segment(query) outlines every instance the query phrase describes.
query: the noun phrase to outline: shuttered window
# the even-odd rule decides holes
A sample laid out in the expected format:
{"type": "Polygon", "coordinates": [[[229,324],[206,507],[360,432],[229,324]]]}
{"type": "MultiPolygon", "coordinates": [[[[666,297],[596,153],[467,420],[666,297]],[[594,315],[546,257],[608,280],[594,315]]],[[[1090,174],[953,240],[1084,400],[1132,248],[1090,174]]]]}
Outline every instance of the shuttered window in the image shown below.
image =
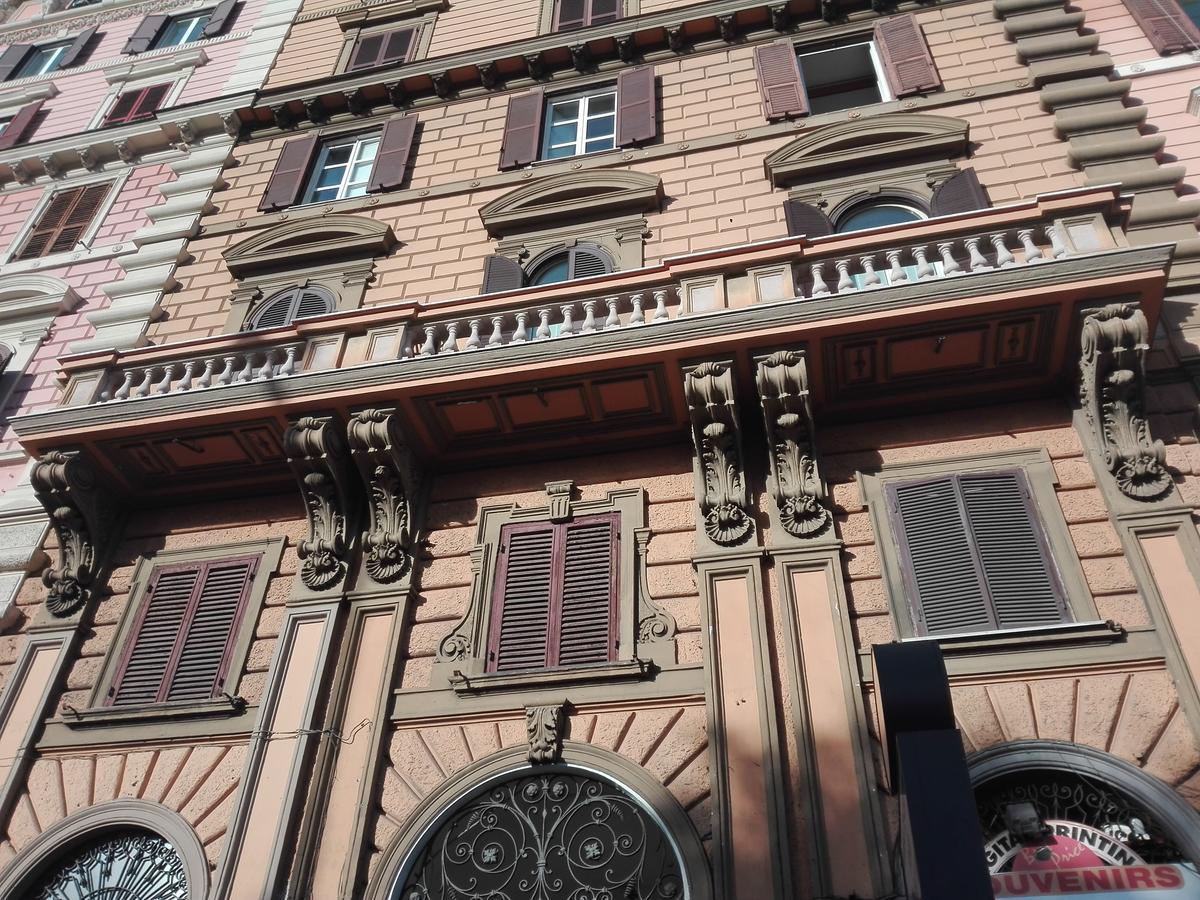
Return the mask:
{"type": "Polygon", "coordinates": [[[228,672],[230,649],[242,620],[259,556],[160,567],[154,571],[136,625],[108,695],[108,703],[115,706],[209,700],[223,690],[228,672]]]}
{"type": "Polygon", "coordinates": [[[623,0],[556,0],[553,24],[553,30],[559,32],[617,21],[621,17],[623,0]]]}
{"type": "Polygon", "coordinates": [[[612,514],[584,517],[565,523],[514,524],[503,527],[492,610],[487,671],[517,671],[605,662],[617,658],[617,598],[618,518],[612,514]]]}
{"type": "Polygon", "coordinates": [[[1062,585],[1024,473],[1018,469],[959,475],[887,484],[885,492],[889,518],[900,552],[903,578],[918,634],[950,634],[1055,624],[1071,619],[1062,585]]]}
{"type": "Polygon", "coordinates": [[[323,289],[309,286],[303,287],[297,286],[280,292],[267,299],[250,318],[246,326],[246,330],[258,330],[286,326],[298,319],[321,315],[331,312],[334,306],[334,297],[323,289]]]}
{"type": "Polygon", "coordinates": [[[353,50],[347,71],[354,71],[407,62],[415,45],[416,30],[412,28],[394,30],[360,35],[353,50]]]}
{"type": "Polygon", "coordinates": [[[172,85],[167,83],[124,92],[118,96],[113,106],[104,119],[104,126],[130,123],[151,117],[160,106],[172,85]]]}
{"type": "Polygon", "coordinates": [[[54,195],[34,225],[24,245],[14,259],[22,260],[42,257],[50,254],[72,250],[91,224],[111,187],[110,183],[101,183],[59,192],[54,195]]]}
{"type": "Polygon", "coordinates": [[[8,149],[26,141],[32,134],[36,128],[44,101],[38,100],[21,108],[15,115],[6,120],[0,120],[0,150],[8,149]]]}
{"type": "Polygon", "coordinates": [[[1125,5],[1158,53],[1164,54],[1192,50],[1200,48],[1200,28],[1197,24],[1200,19],[1200,5],[1193,0],[1179,3],[1174,0],[1125,0],[1125,5]]]}
{"type": "Polygon", "coordinates": [[[554,255],[537,266],[529,276],[529,283],[533,285],[551,284],[601,275],[613,271],[613,266],[607,254],[598,247],[590,245],[582,245],[554,255]]]}

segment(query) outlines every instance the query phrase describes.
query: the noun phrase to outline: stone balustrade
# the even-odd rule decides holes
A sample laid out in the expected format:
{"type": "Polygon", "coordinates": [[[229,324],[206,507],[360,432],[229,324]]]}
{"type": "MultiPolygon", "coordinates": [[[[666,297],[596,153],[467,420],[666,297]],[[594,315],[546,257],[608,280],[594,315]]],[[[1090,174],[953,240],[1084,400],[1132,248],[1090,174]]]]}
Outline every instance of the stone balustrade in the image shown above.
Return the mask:
{"type": "Polygon", "coordinates": [[[223,355],[196,357],[164,363],[127,367],[115,374],[112,387],[99,393],[98,402],[107,402],[215,388],[232,384],[266,380],[290,376],[299,370],[298,359],[306,346],[302,343],[293,343],[281,347],[238,351],[223,355]]]}

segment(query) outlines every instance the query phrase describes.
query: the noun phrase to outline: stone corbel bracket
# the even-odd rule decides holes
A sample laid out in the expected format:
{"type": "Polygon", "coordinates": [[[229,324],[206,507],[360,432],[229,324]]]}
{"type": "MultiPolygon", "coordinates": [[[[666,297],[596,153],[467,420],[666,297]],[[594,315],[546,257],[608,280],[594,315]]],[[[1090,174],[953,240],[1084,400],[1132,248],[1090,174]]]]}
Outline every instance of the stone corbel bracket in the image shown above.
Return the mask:
{"type": "Polygon", "coordinates": [[[1110,304],[1085,316],[1082,326],[1080,400],[1082,411],[1105,466],[1113,476],[1119,491],[1133,499],[1143,501],[1155,500],[1169,493],[1173,483],[1165,464],[1165,450],[1162,441],[1152,439],[1144,413],[1144,358],[1150,343],[1148,322],[1141,310],[1130,304],[1110,304]]]}
{"type": "Polygon", "coordinates": [[[354,519],[356,492],[352,491],[349,456],[339,423],[333,416],[306,416],[291,424],[283,435],[284,451],[298,483],[305,504],[309,526],[309,537],[298,544],[298,554],[302,560],[301,577],[307,587],[316,591],[328,589],[342,580],[347,572],[350,543],[350,526],[354,519]]]}
{"type": "Polygon", "coordinates": [[[754,530],[749,504],[731,364],[727,362],[705,362],[685,372],[684,392],[689,411],[693,441],[696,449],[700,493],[699,502],[705,533],[715,544],[733,547],[746,541],[754,530]]]}
{"type": "Polygon", "coordinates": [[[89,598],[98,574],[104,563],[116,531],[117,509],[111,498],[98,481],[91,463],[80,451],[50,451],[36,461],[30,476],[35,495],[46,511],[57,536],[59,548],[59,565],[48,568],[42,576],[48,591],[45,606],[54,617],[67,617],[82,608],[89,598]]]}
{"type": "Polygon", "coordinates": [[[367,492],[368,524],[363,536],[364,566],[371,579],[380,584],[395,583],[413,570],[413,534],[416,522],[414,503],[419,491],[419,475],[401,431],[398,414],[394,409],[367,409],[354,414],[348,424],[347,433],[350,452],[367,492]]]}
{"type": "Polygon", "coordinates": [[[474,548],[470,552],[470,566],[472,574],[471,602],[463,616],[450,632],[439,644],[437,659],[437,663],[463,667],[481,644],[476,614],[477,604],[475,598],[482,596],[483,586],[486,580],[483,574],[489,555],[487,545],[474,548]]]}
{"type": "Polygon", "coordinates": [[[818,472],[812,438],[813,424],[804,354],[794,351],[779,351],[757,362],[756,382],[763,413],[768,446],[771,477],[769,486],[777,507],[780,524],[792,537],[811,538],[823,533],[831,524],[832,516],[825,503],[825,491],[818,472]]]}
{"type": "Polygon", "coordinates": [[[677,625],[675,618],[655,601],[651,595],[647,572],[647,561],[648,547],[652,534],[650,528],[639,528],[634,530],[638,584],[637,603],[638,622],[637,629],[637,641],[639,649],[647,644],[665,644],[673,651],[677,625]]]}
{"type": "Polygon", "coordinates": [[[563,729],[567,719],[566,702],[560,704],[532,707],[526,707],[526,726],[529,746],[528,759],[532,765],[557,763],[561,757],[563,729]]]}

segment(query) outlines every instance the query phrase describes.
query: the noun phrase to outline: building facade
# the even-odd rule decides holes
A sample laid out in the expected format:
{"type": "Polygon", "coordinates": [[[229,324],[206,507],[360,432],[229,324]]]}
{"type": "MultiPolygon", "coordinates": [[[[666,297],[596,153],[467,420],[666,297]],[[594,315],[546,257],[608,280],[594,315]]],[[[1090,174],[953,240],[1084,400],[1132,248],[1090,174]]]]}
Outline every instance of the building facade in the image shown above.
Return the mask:
{"type": "Polygon", "coordinates": [[[0,154],[1,289],[22,335],[34,307],[42,332],[8,362],[11,518],[30,548],[11,556],[13,607],[0,661],[0,897],[40,896],[123,878],[150,898],[907,897],[900,786],[889,776],[871,647],[898,641],[937,641],[944,656],[990,869],[1020,871],[1074,855],[1097,866],[1200,864],[1200,477],[1196,101],[1200,11],[1172,0],[973,0],[927,4],[624,0],[407,0],[168,6],[104,0],[83,9],[20,5],[2,26],[14,83],[0,154]],[[115,179],[82,225],[57,197],[115,179]]]}

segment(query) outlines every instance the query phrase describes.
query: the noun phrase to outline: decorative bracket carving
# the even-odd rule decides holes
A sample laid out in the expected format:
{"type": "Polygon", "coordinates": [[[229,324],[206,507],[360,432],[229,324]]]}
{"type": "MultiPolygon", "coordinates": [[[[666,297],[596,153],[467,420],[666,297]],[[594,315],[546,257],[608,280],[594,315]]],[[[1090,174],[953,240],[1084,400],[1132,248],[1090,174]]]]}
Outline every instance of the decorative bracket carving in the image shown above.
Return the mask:
{"type": "Polygon", "coordinates": [[[561,756],[562,744],[562,731],[566,720],[565,703],[555,705],[532,707],[526,707],[526,724],[529,746],[528,759],[531,764],[550,764],[558,762],[561,756]]]}
{"type": "Polygon", "coordinates": [[[78,451],[49,451],[34,464],[30,477],[35,494],[48,514],[59,544],[59,565],[43,572],[43,582],[48,589],[46,605],[51,614],[57,617],[66,617],[80,609],[87,601],[116,529],[117,512],[110,497],[98,482],[90,462],[78,451]]]}
{"type": "Polygon", "coordinates": [[[812,417],[804,355],[793,351],[780,351],[758,362],[756,379],[762,407],[770,460],[771,478],[770,488],[778,509],[780,523],[789,534],[803,539],[821,534],[831,523],[832,515],[824,503],[824,490],[817,469],[812,443],[812,417]]]}
{"type": "Polygon", "coordinates": [[[553,522],[561,522],[569,520],[572,516],[571,504],[574,482],[570,480],[548,482],[544,485],[548,501],[549,519],[553,522]]]}
{"type": "Polygon", "coordinates": [[[350,489],[349,460],[345,442],[334,416],[306,416],[291,424],[283,435],[283,447],[289,463],[297,479],[306,508],[309,525],[309,538],[298,544],[298,554],[302,560],[301,577],[306,586],[314,590],[324,590],[338,583],[346,575],[350,522],[353,518],[353,494],[350,489]]]}
{"type": "Polygon", "coordinates": [[[675,618],[655,602],[650,593],[647,572],[647,552],[652,530],[648,528],[634,529],[638,586],[637,603],[638,618],[636,638],[638,646],[649,643],[668,643],[673,649],[677,625],[675,618]]]}
{"type": "Polygon", "coordinates": [[[419,484],[411,454],[401,434],[398,415],[394,409],[369,409],[353,414],[347,432],[350,451],[367,491],[369,521],[363,539],[366,572],[374,581],[385,584],[395,582],[411,571],[413,559],[412,533],[414,526],[414,500],[419,484]]]}
{"type": "Polygon", "coordinates": [[[1144,413],[1144,358],[1150,343],[1149,327],[1144,314],[1131,304],[1111,304],[1086,316],[1082,326],[1080,400],[1083,412],[1106,466],[1113,476],[1120,491],[1132,499],[1146,501],[1157,499],[1171,490],[1172,478],[1165,466],[1165,449],[1162,441],[1152,439],[1144,413]]]}
{"type": "Polygon", "coordinates": [[[475,652],[476,642],[476,616],[477,604],[474,599],[481,596],[484,581],[482,575],[485,561],[488,557],[487,546],[473,548],[470,552],[470,564],[472,575],[471,600],[464,615],[451,631],[439,644],[437,659],[439,663],[463,663],[475,652]]]}
{"type": "Polygon", "coordinates": [[[715,543],[732,547],[747,540],[753,532],[753,521],[750,515],[731,365],[721,362],[705,362],[688,371],[685,376],[685,395],[688,405],[702,488],[699,500],[706,534],[715,543]]]}

